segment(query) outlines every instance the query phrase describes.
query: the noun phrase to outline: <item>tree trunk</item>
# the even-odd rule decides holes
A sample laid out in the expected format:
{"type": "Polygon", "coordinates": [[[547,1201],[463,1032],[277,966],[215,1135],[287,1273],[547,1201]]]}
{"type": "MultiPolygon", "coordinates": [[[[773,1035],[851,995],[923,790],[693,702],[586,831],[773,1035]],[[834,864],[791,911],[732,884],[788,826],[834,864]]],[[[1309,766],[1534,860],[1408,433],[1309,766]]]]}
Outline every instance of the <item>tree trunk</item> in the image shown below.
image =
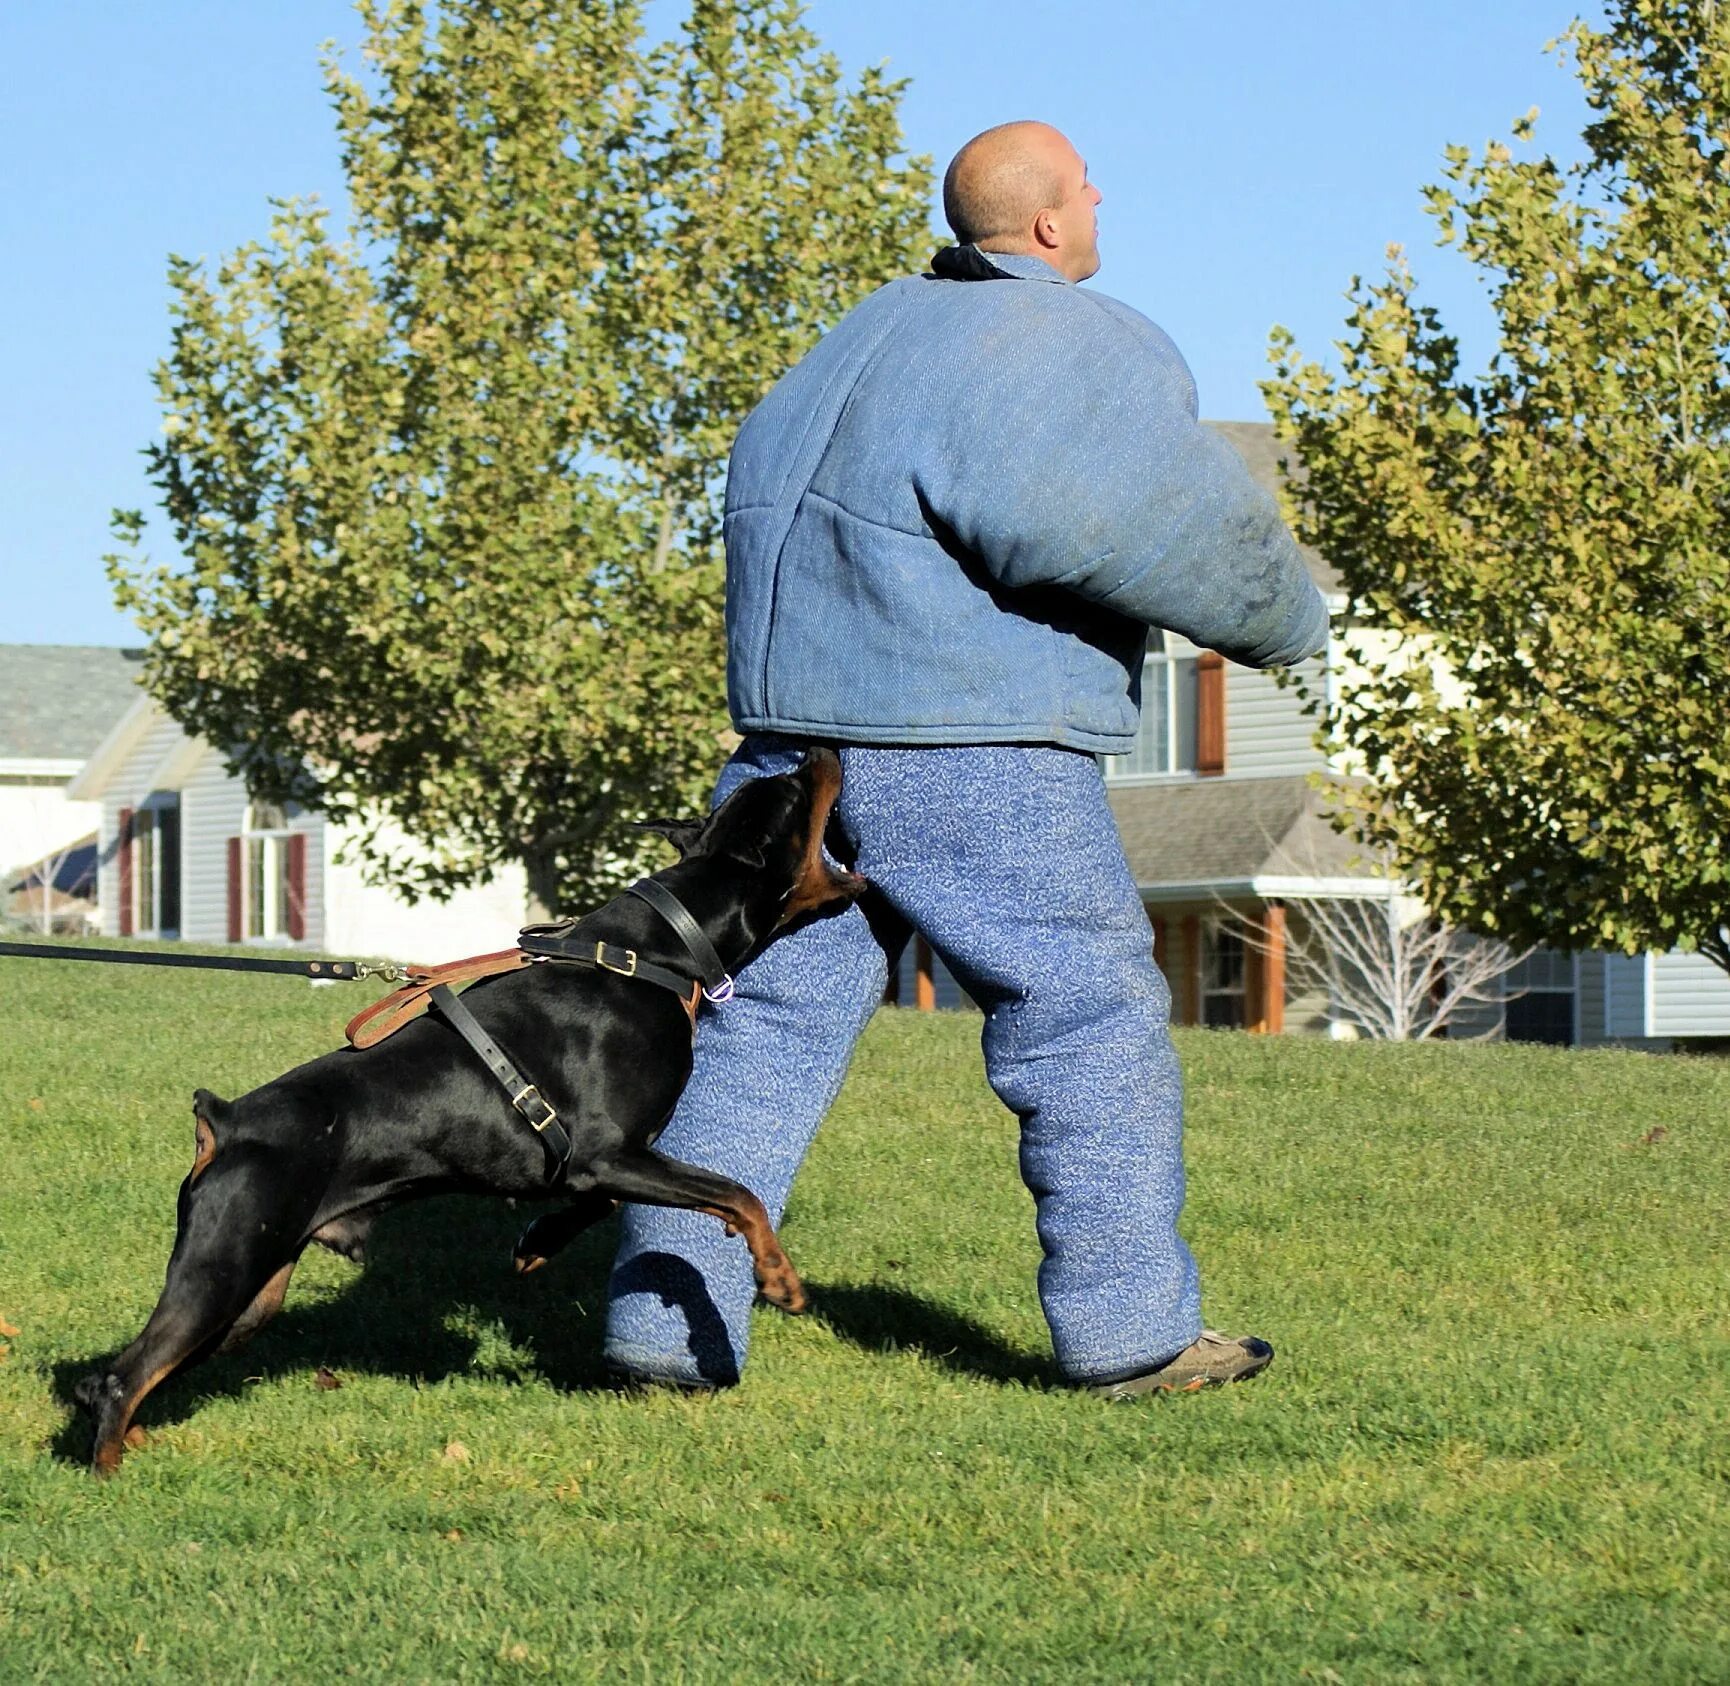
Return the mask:
{"type": "Polygon", "coordinates": [[[527,879],[528,899],[526,918],[529,923],[550,922],[562,916],[558,904],[559,869],[556,849],[548,844],[525,850],[523,862],[527,879]]]}

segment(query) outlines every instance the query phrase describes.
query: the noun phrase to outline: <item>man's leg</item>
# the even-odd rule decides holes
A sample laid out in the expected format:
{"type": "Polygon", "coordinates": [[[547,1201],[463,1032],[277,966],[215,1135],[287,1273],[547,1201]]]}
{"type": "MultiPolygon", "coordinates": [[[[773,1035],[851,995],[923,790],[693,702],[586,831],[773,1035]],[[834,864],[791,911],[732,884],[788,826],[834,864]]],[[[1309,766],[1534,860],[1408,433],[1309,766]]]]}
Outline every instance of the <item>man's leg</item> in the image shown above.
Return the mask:
{"type": "MultiPolygon", "coordinates": [[[[759,1196],[778,1228],[794,1174],[844,1079],[855,1043],[881,999],[887,978],[887,958],[864,913],[857,905],[775,940],[738,974],[734,999],[701,1015],[697,1035],[693,1075],[656,1150],[734,1179],[759,1196]]],[[[621,1209],[621,1241],[611,1278],[605,1356],[609,1366],[623,1374],[695,1386],[723,1386],[737,1381],[746,1356],[754,1284],[750,1256],[742,1240],[727,1237],[716,1219],[691,1212],[626,1203],[621,1209]]],[[[717,804],[745,778],[786,772],[798,764],[801,750],[761,738],[748,740],[721,776],[717,804]]]]}
{"type": "Polygon", "coordinates": [[[1152,931],[1128,869],[1095,760],[1076,751],[991,745],[972,749],[850,750],[841,801],[843,822],[860,843],[858,870],[926,937],[986,1013],[983,1041],[988,1077],[1002,1101],[1022,1119],[1021,1168],[1034,1199],[1044,1258],[1038,1283],[1059,1367],[1077,1381],[1111,1380],[1159,1365],[1195,1341],[1201,1328],[1197,1266],[1175,1227],[1185,1191],[1181,1150],[1181,1081],[1169,1034],[1169,991],[1152,958],[1152,931]]]}

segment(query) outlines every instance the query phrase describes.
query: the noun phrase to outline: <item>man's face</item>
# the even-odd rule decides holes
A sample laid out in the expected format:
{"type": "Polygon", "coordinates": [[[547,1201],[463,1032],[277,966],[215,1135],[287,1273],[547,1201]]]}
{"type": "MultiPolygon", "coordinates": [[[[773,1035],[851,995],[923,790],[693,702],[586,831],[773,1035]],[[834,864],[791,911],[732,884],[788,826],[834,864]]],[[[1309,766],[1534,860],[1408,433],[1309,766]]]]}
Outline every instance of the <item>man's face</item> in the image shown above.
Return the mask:
{"type": "Polygon", "coordinates": [[[1054,265],[1072,281],[1079,282],[1092,277],[1099,269],[1097,206],[1102,202],[1102,194],[1088,179],[1086,162],[1069,146],[1061,177],[1068,191],[1062,202],[1051,210],[1059,241],[1054,265]]]}

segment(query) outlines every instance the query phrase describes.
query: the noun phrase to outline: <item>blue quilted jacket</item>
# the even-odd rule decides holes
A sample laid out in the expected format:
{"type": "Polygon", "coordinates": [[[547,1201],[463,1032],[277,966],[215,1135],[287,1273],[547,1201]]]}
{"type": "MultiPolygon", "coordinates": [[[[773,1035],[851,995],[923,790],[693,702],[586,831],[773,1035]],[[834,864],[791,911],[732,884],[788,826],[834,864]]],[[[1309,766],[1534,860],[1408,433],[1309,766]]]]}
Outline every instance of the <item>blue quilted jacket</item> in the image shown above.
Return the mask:
{"type": "Polygon", "coordinates": [[[1039,259],[958,249],[934,267],[986,278],[907,277],[884,286],[856,307],[778,382],[745,422],[730,457],[725,516],[730,707],[736,727],[860,743],[943,744],[1041,742],[1118,755],[1132,746],[1147,628],[1169,628],[1251,667],[1289,665],[1325,646],[1326,609],[1278,512],[1228,444],[1198,423],[1194,381],[1170,338],[1133,308],[1073,285],[1039,259]]]}

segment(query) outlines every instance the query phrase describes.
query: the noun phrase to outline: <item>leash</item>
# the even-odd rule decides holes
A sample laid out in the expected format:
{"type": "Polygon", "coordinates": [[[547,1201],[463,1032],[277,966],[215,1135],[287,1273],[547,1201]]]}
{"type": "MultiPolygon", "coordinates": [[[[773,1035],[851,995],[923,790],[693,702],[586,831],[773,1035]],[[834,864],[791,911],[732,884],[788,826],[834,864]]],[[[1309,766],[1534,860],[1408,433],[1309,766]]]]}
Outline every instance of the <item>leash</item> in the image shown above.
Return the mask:
{"type": "Polygon", "coordinates": [[[67,945],[0,942],[0,956],[71,960],[198,969],[263,972],[328,980],[355,981],[376,977],[391,981],[401,980],[410,974],[403,966],[342,960],[300,961],[244,958],[239,956],[195,955],[149,951],[92,949],[67,945]]]}

